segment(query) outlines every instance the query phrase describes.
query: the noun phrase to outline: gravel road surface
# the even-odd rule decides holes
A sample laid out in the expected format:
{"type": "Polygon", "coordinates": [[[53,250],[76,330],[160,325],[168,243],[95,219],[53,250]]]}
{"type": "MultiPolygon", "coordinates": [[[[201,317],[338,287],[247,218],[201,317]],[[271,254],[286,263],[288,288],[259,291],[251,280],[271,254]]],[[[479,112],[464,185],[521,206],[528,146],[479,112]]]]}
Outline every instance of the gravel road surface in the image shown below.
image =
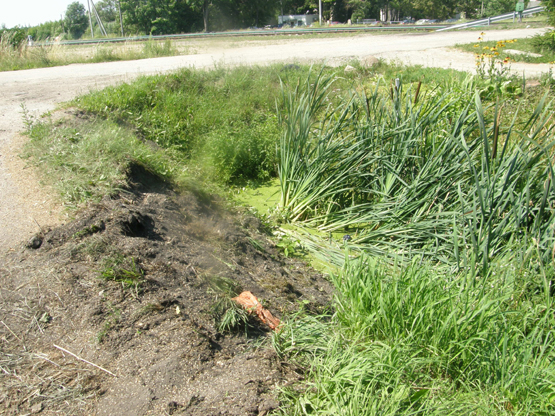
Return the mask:
{"type": "MultiPolygon", "coordinates": [[[[202,48],[194,55],[157,58],[133,61],[87,64],[76,64],[67,66],[0,73],[0,89],[2,99],[0,105],[0,253],[17,248],[20,244],[42,228],[55,225],[63,221],[66,215],[61,204],[49,189],[40,184],[40,171],[27,167],[25,161],[19,157],[20,149],[26,139],[17,133],[24,129],[22,106],[32,115],[36,116],[55,109],[58,104],[88,91],[130,80],[141,75],[169,72],[184,67],[207,68],[217,65],[246,65],[301,61],[334,61],[351,58],[362,58],[370,55],[388,60],[396,60],[400,63],[474,71],[474,55],[450,49],[454,44],[475,42],[481,31],[431,33],[372,35],[318,39],[305,39],[294,37],[285,41],[254,42],[235,40],[230,44],[217,43],[202,48]]],[[[486,34],[485,40],[497,40],[530,37],[543,29],[492,30],[486,34]]],[[[548,65],[513,63],[512,70],[521,73],[524,69],[528,78],[547,72],[548,65]]]]}

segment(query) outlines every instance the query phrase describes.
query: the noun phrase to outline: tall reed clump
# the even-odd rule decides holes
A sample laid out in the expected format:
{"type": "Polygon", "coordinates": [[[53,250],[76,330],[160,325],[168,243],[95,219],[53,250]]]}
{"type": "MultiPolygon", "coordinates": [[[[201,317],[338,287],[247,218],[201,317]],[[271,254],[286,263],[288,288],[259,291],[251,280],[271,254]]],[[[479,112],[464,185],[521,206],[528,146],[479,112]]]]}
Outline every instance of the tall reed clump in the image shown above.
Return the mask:
{"type": "Polygon", "coordinates": [[[403,90],[403,83],[397,82],[388,89],[377,85],[371,93],[353,93],[350,99],[332,104],[327,93],[333,80],[317,76],[308,79],[290,92],[283,88],[284,111],[280,115],[283,131],[280,144],[281,211],[287,220],[300,226],[316,227],[323,232],[341,232],[351,234],[350,248],[368,253],[393,257],[425,256],[454,268],[469,267],[476,273],[486,273],[490,260],[501,254],[505,254],[516,244],[527,247],[518,255],[527,256],[537,252],[544,264],[553,258],[553,245],[555,189],[551,159],[554,144],[551,105],[544,96],[526,122],[517,124],[516,117],[508,124],[502,123],[500,102],[484,108],[478,94],[424,93],[403,90]]]}
{"type": "Polygon", "coordinates": [[[335,312],[332,316],[316,317],[301,314],[288,320],[287,324],[273,338],[276,351],[305,369],[304,388],[285,389],[282,395],[284,415],[452,415],[456,414],[497,415],[546,415],[555,412],[555,371],[553,341],[553,297],[541,288],[528,288],[515,282],[523,269],[515,262],[499,267],[485,279],[473,284],[462,275],[453,276],[440,272],[433,266],[416,259],[407,266],[389,266],[380,261],[364,256],[356,260],[347,261],[341,273],[332,277],[337,290],[333,305],[335,312]]]}

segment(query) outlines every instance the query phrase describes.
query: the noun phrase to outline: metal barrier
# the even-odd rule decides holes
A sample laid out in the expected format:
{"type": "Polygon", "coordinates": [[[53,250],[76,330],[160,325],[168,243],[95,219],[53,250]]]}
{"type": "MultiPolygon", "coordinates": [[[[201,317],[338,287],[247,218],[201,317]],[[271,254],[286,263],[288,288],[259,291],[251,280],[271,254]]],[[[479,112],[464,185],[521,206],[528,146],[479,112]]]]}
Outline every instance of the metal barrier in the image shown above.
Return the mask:
{"type": "Polygon", "coordinates": [[[423,26],[405,25],[371,26],[362,26],[315,28],[289,29],[271,29],[249,30],[222,32],[194,33],[167,35],[137,36],[122,38],[102,38],[79,40],[72,40],[56,42],[49,41],[41,42],[35,42],[33,46],[54,45],[52,44],[67,45],[100,44],[154,40],[177,39],[205,38],[228,37],[263,36],[296,35],[304,35],[330,33],[345,33],[383,31],[406,31],[410,30],[421,31],[433,30],[443,26],[421,25],[423,26]]]}
{"type": "MultiPolygon", "coordinates": [[[[518,15],[516,11],[507,14],[491,17],[470,22],[451,26],[438,29],[437,32],[442,31],[458,29],[463,29],[472,27],[477,26],[481,26],[485,24],[489,25],[490,23],[499,21],[512,19],[515,20],[518,15]]],[[[537,13],[541,12],[545,9],[542,5],[534,8],[527,9],[522,12],[522,16],[528,16],[537,13]]]]}

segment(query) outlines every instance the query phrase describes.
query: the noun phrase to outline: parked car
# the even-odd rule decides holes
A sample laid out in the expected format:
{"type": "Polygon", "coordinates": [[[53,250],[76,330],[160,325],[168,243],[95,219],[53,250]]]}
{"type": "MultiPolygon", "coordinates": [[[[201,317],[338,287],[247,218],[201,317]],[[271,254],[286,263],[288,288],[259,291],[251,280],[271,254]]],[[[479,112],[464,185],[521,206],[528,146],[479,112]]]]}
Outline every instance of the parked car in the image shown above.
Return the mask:
{"type": "Polygon", "coordinates": [[[430,22],[429,19],[421,19],[415,22],[416,25],[424,25],[429,23],[430,22]]]}

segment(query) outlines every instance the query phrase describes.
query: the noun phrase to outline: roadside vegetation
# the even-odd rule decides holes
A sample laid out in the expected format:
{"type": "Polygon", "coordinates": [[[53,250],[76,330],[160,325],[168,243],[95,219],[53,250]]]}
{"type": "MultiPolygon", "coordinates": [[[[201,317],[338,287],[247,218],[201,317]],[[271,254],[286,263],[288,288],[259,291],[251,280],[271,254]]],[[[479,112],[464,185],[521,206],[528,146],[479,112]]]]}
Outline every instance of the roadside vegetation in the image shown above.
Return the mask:
{"type": "Polygon", "coordinates": [[[142,42],[132,42],[121,44],[104,44],[81,46],[62,45],[54,43],[30,46],[17,32],[0,32],[0,71],[9,71],[58,66],[76,63],[88,63],[143,59],[166,56],[185,55],[189,53],[189,49],[178,50],[171,40],[160,41],[152,39],[142,42]]]}
{"type": "Polygon", "coordinates": [[[263,215],[283,238],[278,244],[287,256],[303,251],[327,266],[337,292],[327,314],[317,315],[303,309],[283,319],[284,324],[271,338],[276,352],[303,371],[304,381],[281,391],[282,415],[383,415],[444,414],[546,415],[555,412],[554,292],[555,184],[553,180],[553,114],[551,84],[530,90],[501,70],[497,56],[485,61],[480,77],[452,71],[378,64],[368,69],[353,61],[354,71],[298,65],[206,70],[183,70],[172,75],[144,77],[135,82],[83,95],[70,104],[79,116],[70,121],[26,118],[31,139],[27,148],[30,163],[36,164],[70,204],[77,207],[123,188],[130,163],[139,163],[178,187],[199,184],[206,189],[231,195],[246,189],[268,189],[258,195],[276,194],[276,204],[263,215]]]}
{"type": "MultiPolygon", "coordinates": [[[[555,42],[551,33],[544,35],[539,35],[529,38],[525,38],[516,40],[505,48],[500,50],[500,59],[511,58],[509,59],[516,62],[539,63],[550,63],[555,61],[555,42]]],[[[456,45],[456,48],[467,52],[476,53],[477,49],[481,52],[485,47],[490,48],[496,46],[497,42],[493,41],[481,42],[477,40],[477,42],[466,44],[462,44],[456,45]]]]}

